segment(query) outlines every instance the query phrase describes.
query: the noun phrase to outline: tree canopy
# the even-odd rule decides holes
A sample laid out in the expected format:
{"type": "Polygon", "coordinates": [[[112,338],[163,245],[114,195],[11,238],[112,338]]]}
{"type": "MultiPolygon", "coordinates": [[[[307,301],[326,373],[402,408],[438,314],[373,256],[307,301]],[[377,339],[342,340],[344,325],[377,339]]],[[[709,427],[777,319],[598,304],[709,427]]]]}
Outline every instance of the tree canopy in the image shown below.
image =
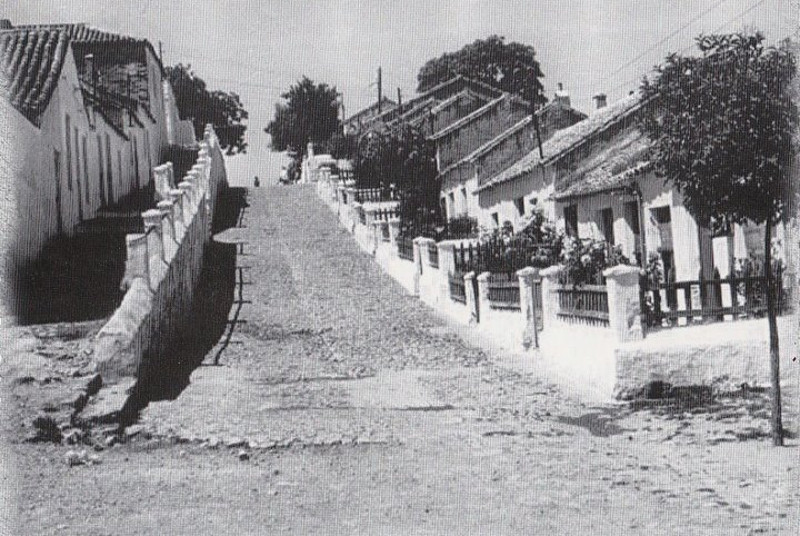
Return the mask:
{"type": "Polygon", "coordinates": [[[644,129],[654,142],[653,160],[657,173],[667,179],[683,194],[686,207],[699,222],[709,222],[718,226],[746,222],[775,224],[786,216],[789,164],[792,152],[792,135],[797,123],[797,110],[789,94],[789,84],[795,73],[794,58],[785,47],[765,47],[762,34],[749,35],[738,33],[727,35],[705,35],[696,39],[701,56],[670,55],[659,69],[653,83],[646,80],[642,84],[643,99],[656,99],[643,123],[644,129]]]}
{"type": "Polygon", "coordinates": [[[462,75],[480,81],[507,92],[516,94],[530,102],[540,105],[546,102],[543,92],[543,87],[540,80],[544,76],[542,72],[533,47],[515,42],[506,43],[504,37],[493,35],[485,39],[475,41],[454,52],[444,54],[425,63],[418,73],[418,91],[423,92],[457,75],[462,75]]]}
{"type": "Polygon", "coordinates": [[[732,223],[764,224],[764,264],[772,392],[772,436],[774,445],[783,445],[781,408],[780,365],[776,303],[776,290],[781,282],[772,263],[772,225],[786,220],[792,200],[788,198],[791,163],[794,155],[793,136],[798,123],[797,110],[791,98],[791,83],[796,71],[795,61],[786,43],[778,47],[765,47],[762,34],[735,33],[726,35],[702,35],[696,40],[701,56],[689,57],[672,54],[658,70],[653,83],[645,79],[642,86],[643,97],[649,101],[648,113],[644,114],[643,128],[654,142],[653,160],[656,171],[683,194],[684,204],[701,226],[724,227],[732,223]]]}
{"type": "Polygon", "coordinates": [[[166,68],[167,77],[171,84],[181,119],[191,119],[197,136],[202,136],[206,124],[213,124],[223,150],[229,155],[246,152],[247,144],[244,140],[248,115],[237,93],[217,90],[209,90],[205,82],[192,71],[191,65],[179,64],[166,68]]]}
{"type": "Polygon", "coordinates": [[[360,138],[354,165],[354,172],[357,183],[361,188],[387,188],[394,186],[401,198],[400,215],[405,228],[415,226],[420,233],[423,227],[432,227],[440,222],[439,203],[440,183],[437,179],[437,171],[434,146],[420,129],[406,124],[402,124],[387,132],[370,131],[360,138]]]}
{"type": "Polygon", "coordinates": [[[288,150],[295,153],[297,159],[302,159],[308,142],[321,143],[327,142],[333,134],[340,131],[338,90],[323,83],[317,84],[305,76],[301,80],[291,86],[282,96],[285,102],[276,105],[274,117],[264,130],[271,135],[271,148],[278,151],[288,150]]]}

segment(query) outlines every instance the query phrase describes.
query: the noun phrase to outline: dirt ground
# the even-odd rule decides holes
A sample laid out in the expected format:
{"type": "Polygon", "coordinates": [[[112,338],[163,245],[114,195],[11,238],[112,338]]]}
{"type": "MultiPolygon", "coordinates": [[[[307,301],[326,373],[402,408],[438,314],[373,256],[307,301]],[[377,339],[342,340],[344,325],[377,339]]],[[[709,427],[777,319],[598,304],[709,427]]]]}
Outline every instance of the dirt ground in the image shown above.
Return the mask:
{"type": "Polygon", "coordinates": [[[800,489],[796,383],[787,382],[787,425],[793,436],[781,450],[770,447],[767,393],[724,397],[702,406],[586,405],[517,360],[460,336],[460,330],[405,293],[359,250],[308,187],[252,188],[240,227],[220,234],[219,241],[244,240],[236,262],[242,269],[228,329],[195,370],[183,391],[150,403],[120,437],[107,425],[69,426],[69,415],[91,375],[91,337],[100,323],[36,326],[3,330],[2,456],[1,534],[61,535],[206,534],[620,534],[673,535],[796,534],[800,521],[800,489]],[[62,426],[60,443],[43,440],[53,433],[45,417],[62,426]]]}

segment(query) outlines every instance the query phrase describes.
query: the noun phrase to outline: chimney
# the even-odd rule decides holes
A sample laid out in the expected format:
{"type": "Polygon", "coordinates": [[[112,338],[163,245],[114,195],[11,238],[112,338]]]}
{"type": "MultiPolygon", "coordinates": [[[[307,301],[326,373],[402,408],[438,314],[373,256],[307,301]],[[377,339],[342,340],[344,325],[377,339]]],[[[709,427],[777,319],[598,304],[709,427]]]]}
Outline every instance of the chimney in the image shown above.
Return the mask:
{"type": "Polygon", "coordinates": [[[569,93],[565,91],[563,87],[563,83],[559,82],[558,85],[558,89],[555,93],[554,101],[559,103],[565,107],[571,107],[571,102],[569,93]]]}
{"type": "Polygon", "coordinates": [[[604,93],[600,93],[593,96],[594,102],[595,100],[596,109],[600,109],[606,106],[607,104],[607,97],[604,93]]]}
{"type": "Polygon", "coordinates": [[[13,27],[11,21],[8,19],[2,18],[4,19],[0,19],[0,30],[5,30],[12,29],[13,27]]]}

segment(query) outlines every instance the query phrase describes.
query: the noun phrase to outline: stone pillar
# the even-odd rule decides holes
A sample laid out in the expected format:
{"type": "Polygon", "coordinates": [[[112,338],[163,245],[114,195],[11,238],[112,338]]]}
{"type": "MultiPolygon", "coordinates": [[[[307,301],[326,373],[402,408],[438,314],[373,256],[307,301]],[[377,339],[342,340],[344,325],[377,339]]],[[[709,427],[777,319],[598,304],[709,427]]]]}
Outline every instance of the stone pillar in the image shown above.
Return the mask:
{"type": "Polygon", "coordinates": [[[389,230],[390,242],[393,247],[397,247],[397,240],[399,236],[400,232],[400,227],[401,223],[399,219],[393,219],[388,221],[389,230]]]}
{"type": "Polygon", "coordinates": [[[420,245],[420,241],[426,240],[422,237],[413,238],[413,253],[414,275],[414,295],[419,296],[420,284],[420,276],[423,270],[422,259],[422,255],[420,245]]]}
{"type": "Polygon", "coordinates": [[[173,168],[171,161],[153,168],[155,183],[156,202],[169,199],[169,190],[174,187],[173,168]]]}
{"type": "Polygon", "coordinates": [[[149,287],[149,260],[147,242],[147,236],[144,234],[128,234],[126,237],[126,255],[125,272],[121,286],[122,291],[127,291],[131,286],[134,279],[142,278],[149,287]]]}
{"type": "Polygon", "coordinates": [[[173,219],[173,223],[175,231],[175,240],[179,245],[182,240],[186,231],[186,227],[183,212],[183,206],[184,194],[182,190],[178,189],[171,189],[169,193],[172,203],[173,219]]]}
{"type": "Polygon", "coordinates": [[[606,279],[606,286],[608,295],[609,317],[609,325],[617,341],[622,342],[641,340],[643,336],[639,288],[640,271],[638,267],[623,265],[617,265],[604,271],[603,274],[606,279]]]}
{"type": "Polygon", "coordinates": [[[534,282],[539,278],[539,269],[531,267],[526,267],[516,272],[519,280],[520,292],[520,303],[522,315],[521,316],[523,324],[523,348],[527,349],[531,347],[538,348],[538,340],[537,317],[542,314],[535,303],[535,295],[534,282]]]}
{"type": "Polygon", "coordinates": [[[161,213],[162,231],[165,254],[165,259],[167,263],[174,257],[178,247],[173,216],[173,201],[160,201],[156,206],[161,213]]]}
{"type": "Polygon", "coordinates": [[[182,193],[182,211],[184,219],[184,225],[187,230],[191,224],[193,216],[196,211],[196,206],[193,202],[192,189],[191,183],[183,181],[177,186],[182,193]]]}
{"type": "Polygon", "coordinates": [[[439,255],[439,289],[440,299],[444,303],[448,303],[450,299],[450,295],[449,278],[450,274],[454,272],[454,243],[443,241],[437,244],[439,255]]]}
{"type": "Polygon", "coordinates": [[[544,331],[557,325],[559,307],[558,296],[555,290],[558,285],[558,278],[564,269],[563,265],[555,265],[539,271],[542,278],[542,317],[544,331]]]}
{"type": "Polygon", "coordinates": [[[161,213],[159,210],[152,209],[142,213],[144,223],[149,261],[150,288],[155,292],[166,273],[167,266],[165,262],[162,228],[161,213]]]}
{"type": "Polygon", "coordinates": [[[478,301],[479,319],[481,323],[485,323],[491,315],[491,310],[489,296],[489,284],[491,276],[491,272],[483,272],[476,276],[478,289],[478,301]]]}
{"type": "Polygon", "coordinates": [[[479,298],[475,291],[475,286],[474,284],[476,273],[471,271],[464,275],[463,278],[465,287],[466,305],[470,315],[469,324],[475,324],[479,322],[479,309],[478,311],[479,298]]]}

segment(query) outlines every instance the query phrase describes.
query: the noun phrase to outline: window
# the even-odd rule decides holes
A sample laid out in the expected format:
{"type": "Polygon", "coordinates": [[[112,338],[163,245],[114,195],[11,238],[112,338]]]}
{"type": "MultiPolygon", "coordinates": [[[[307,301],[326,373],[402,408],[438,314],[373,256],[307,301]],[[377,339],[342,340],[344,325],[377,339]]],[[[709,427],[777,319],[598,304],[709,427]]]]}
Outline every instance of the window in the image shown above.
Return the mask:
{"type": "Polygon", "coordinates": [[[529,202],[532,207],[533,207],[537,206],[538,202],[538,198],[534,196],[529,199],[529,202]]]}
{"type": "Polygon", "coordinates": [[[121,180],[122,176],[122,163],[121,150],[117,150],[118,160],[118,175],[121,180]]]}
{"type": "Polygon", "coordinates": [[[497,212],[495,212],[491,214],[491,216],[494,227],[498,228],[499,226],[499,217],[497,212]]]}
{"type": "Polygon", "coordinates": [[[655,222],[658,232],[660,244],[659,251],[673,251],[671,227],[671,215],[669,206],[652,208],[651,211],[652,218],[655,222]]]}
{"type": "Polygon", "coordinates": [[[570,205],[564,207],[563,211],[565,224],[565,231],[567,236],[574,237],[578,238],[578,224],[577,205],[570,205]]]}
{"type": "Polygon", "coordinates": [[[70,116],[66,113],[65,120],[65,132],[66,154],[67,182],[68,190],[72,192],[72,162],[71,139],[71,125],[70,116]]]}
{"type": "Polygon", "coordinates": [[[516,208],[517,212],[519,216],[524,216],[525,212],[525,201],[524,197],[519,197],[514,200],[514,204],[516,208]]]}
{"type": "Polygon", "coordinates": [[[639,214],[639,206],[637,202],[633,201],[624,203],[624,212],[626,222],[633,235],[633,251],[638,263],[641,265],[641,228],[639,214]]]}
{"type": "Polygon", "coordinates": [[[600,211],[600,215],[602,227],[602,231],[604,239],[608,244],[615,244],[614,233],[614,223],[613,208],[607,208],[600,211]]]}
{"type": "Polygon", "coordinates": [[[461,190],[462,205],[463,209],[462,212],[465,216],[468,212],[468,204],[467,191],[465,187],[464,186],[461,190]]]}
{"type": "Polygon", "coordinates": [[[440,207],[442,215],[445,219],[448,219],[447,205],[445,197],[441,197],[443,198],[440,198],[440,207]]]}

